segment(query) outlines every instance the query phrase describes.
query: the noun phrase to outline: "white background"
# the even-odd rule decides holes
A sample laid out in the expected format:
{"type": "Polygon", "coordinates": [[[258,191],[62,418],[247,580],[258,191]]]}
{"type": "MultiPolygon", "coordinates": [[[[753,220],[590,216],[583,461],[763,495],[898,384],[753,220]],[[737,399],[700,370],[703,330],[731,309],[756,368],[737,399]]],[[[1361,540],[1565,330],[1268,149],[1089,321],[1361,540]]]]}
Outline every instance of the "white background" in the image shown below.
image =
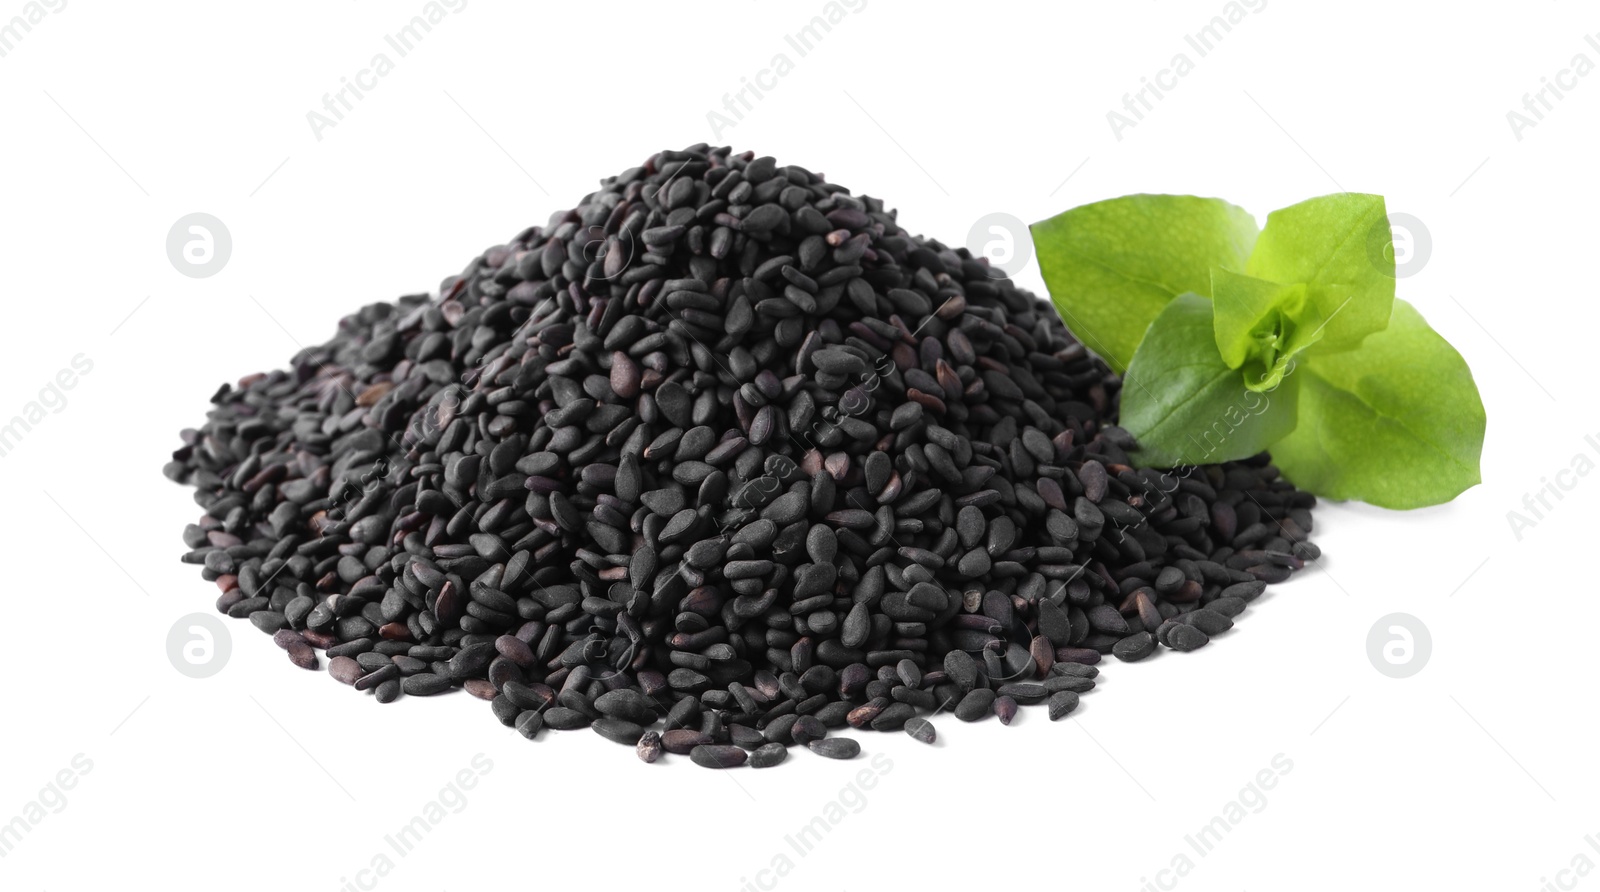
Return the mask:
{"type": "MultiPolygon", "coordinates": [[[[17,413],[79,353],[94,366],[1,463],[5,668],[0,821],[11,820],[81,752],[94,766],[0,862],[4,890],[103,889],[134,880],[164,889],[342,889],[383,850],[395,861],[377,889],[432,890],[549,883],[682,889],[971,887],[1253,889],[1600,889],[1600,877],[1559,874],[1581,856],[1600,861],[1593,707],[1597,474],[1584,477],[1518,539],[1506,516],[1600,438],[1595,402],[1595,123],[1600,77],[1586,76],[1518,140],[1506,114],[1572,62],[1600,21],[1578,4],[1266,3],[1202,58],[1184,41],[1226,8],[1222,1],[865,3],[802,58],[786,42],[824,3],[467,3],[402,59],[384,43],[424,2],[122,3],[70,0],[0,57],[0,242],[5,336],[0,346],[0,420],[17,413]],[[909,228],[960,245],[976,219],[997,210],[1031,222],[1088,201],[1139,191],[1220,195],[1257,213],[1341,189],[1379,193],[1430,231],[1432,254],[1398,288],[1471,362],[1490,418],[1480,485],[1445,507],[1405,513],[1327,504],[1315,514],[1323,562],[1260,600],[1215,646],[1138,665],[1103,664],[1102,684],[1066,722],[1027,709],[1012,727],[941,720],[935,749],[900,734],[863,734],[864,759],[841,764],[796,751],[780,770],[709,773],[680,760],[652,766],[589,733],[548,734],[533,744],[495,723],[485,704],[462,695],[383,706],[298,669],[248,623],[228,621],[234,653],[220,675],[197,681],[173,671],[164,641],[181,616],[210,611],[218,590],[177,559],[198,508],[159,469],[220,382],[277,366],[363,303],[431,289],[482,249],[538,222],[656,150],[712,140],[805,166],[889,201],[909,228]],[[180,276],[164,252],[173,221],[198,210],[221,218],[234,239],[230,263],[211,279],[180,276]],[[1386,678],[1367,659],[1367,631],[1390,612],[1413,614],[1432,632],[1432,659],[1413,678],[1386,678]],[[384,843],[481,752],[493,767],[412,854],[399,858],[384,843]],[[1281,752],[1294,766],[1207,856],[1185,843],[1281,752]],[[873,755],[890,768],[807,856],[784,842],[840,795],[873,755]],[[396,67],[319,141],[306,115],[385,50],[396,67]],[[1195,69],[1118,140],[1106,115],[1183,51],[1195,69]],[[706,114],[784,51],[795,65],[740,121],[714,135],[706,114]],[[1192,871],[1161,874],[1184,852],[1192,871]],[[782,853],[793,871],[762,874],[782,853]]],[[[26,7],[0,0],[0,22],[26,7]]]]}

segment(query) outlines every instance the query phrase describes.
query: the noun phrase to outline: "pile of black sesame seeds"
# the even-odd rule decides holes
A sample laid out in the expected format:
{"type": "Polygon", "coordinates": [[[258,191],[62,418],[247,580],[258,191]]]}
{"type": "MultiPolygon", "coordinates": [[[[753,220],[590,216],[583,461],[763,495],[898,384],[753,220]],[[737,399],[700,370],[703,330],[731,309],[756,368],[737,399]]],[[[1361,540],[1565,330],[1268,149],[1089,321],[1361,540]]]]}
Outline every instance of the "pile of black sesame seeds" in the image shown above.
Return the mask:
{"type": "Polygon", "coordinates": [[[483,253],[429,295],[370,305],[343,320],[333,341],[301,351],[286,370],[253,375],[216,392],[205,426],[185,432],[166,474],[192,487],[205,515],[185,531],[189,560],[222,588],[218,609],[270,633],[297,666],[327,671],[382,702],[464,688],[525,737],[587,727],[655,762],[665,751],[713,768],[777,765],[794,744],[835,759],[856,756],[860,744],[835,729],[902,730],[931,743],[937,715],[1011,722],[1019,704],[1045,703],[1052,720],[1071,713],[1106,653],[1128,660],[1204,646],[1265,589],[1319,555],[1308,536],[1314,499],[1281,480],[1268,458],[1164,472],[1131,467],[1129,436],[1114,425],[1120,381],[1063,327],[1053,309],[965,251],[905,233],[879,200],[851,193],[802,168],[701,145],[657,154],[549,221],[483,253]]]}

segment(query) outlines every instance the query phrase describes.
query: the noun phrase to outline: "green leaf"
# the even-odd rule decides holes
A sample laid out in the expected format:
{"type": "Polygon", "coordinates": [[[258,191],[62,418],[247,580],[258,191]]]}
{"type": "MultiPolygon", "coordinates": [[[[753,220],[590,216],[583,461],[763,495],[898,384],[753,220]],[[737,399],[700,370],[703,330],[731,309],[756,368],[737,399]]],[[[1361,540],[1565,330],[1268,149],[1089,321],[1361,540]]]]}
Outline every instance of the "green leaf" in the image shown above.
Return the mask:
{"type": "Polygon", "coordinates": [[[1395,291],[1394,251],[1372,251],[1374,239],[1391,240],[1383,197],[1349,192],[1317,197],[1270,213],[1244,271],[1250,276],[1275,282],[1306,284],[1304,305],[1292,321],[1312,332],[1319,354],[1353,349],[1368,335],[1383,329],[1389,322],[1395,291]]]}
{"type": "Polygon", "coordinates": [[[1129,456],[1141,466],[1172,467],[1187,464],[1214,463],[1251,457],[1290,432],[1295,424],[1297,382],[1290,377],[1270,393],[1245,388],[1241,371],[1227,367],[1215,343],[1212,301],[1195,294],[1186,294],[1169,303],[1150,326],[1125,375],[1121,399],[1121,425],[1139,440],[1139,448],[1129,456]]]}
{"type": "Polygon", "coordinates": [[[1231,368],[1238,368],[1249,358],[1258,355],[1276,343],[1277,327],[1281,314],[1296,312],[1305,292],[1304,284],[1281,284],[1217,268],[1211,274],[1215,341],[1223,359],[1231,368]]]}
{"type": "Polygon", "coordinates": [[[1360,351],[1304,357],[1293,377],[1301,378],[1298,427],[1271,450],[1279,467],[1297,486],[1332,499],[1357,499],[1388,508],[1406,509],[1444,503],[1481,481],[1479,463],[1486,417],[1471,371],[1460,355],[1407,302],[1396,299],[1388,328],[1366,339],[1360,351]]]}
{"type": "Polygon", "coordinates": [[[1243,270],[1259,230],[1251,214],[1220,199],[1147,194],[1128,196],[1081,206],[1031,226],[1040,268],[1055,305],[1069,329],[1119,373],[1126,368],[1149,324],[1173,298],[1188,291],[1210,296],[1210,269],[1243,270]]]}
{"type": "Polygon", "coordinates": [[[1303,284],[1281,284],[1217,269],[1212,274],[1215,338],[1225,362],[1232,367],[1242,369],[1245,386],[1255,391],[1266,391],[1276,386],[1286,373],[1292,359],[1321,338],[1323,332],[1320,327],[1301,324],[1306,288],[1303,284]]]}

